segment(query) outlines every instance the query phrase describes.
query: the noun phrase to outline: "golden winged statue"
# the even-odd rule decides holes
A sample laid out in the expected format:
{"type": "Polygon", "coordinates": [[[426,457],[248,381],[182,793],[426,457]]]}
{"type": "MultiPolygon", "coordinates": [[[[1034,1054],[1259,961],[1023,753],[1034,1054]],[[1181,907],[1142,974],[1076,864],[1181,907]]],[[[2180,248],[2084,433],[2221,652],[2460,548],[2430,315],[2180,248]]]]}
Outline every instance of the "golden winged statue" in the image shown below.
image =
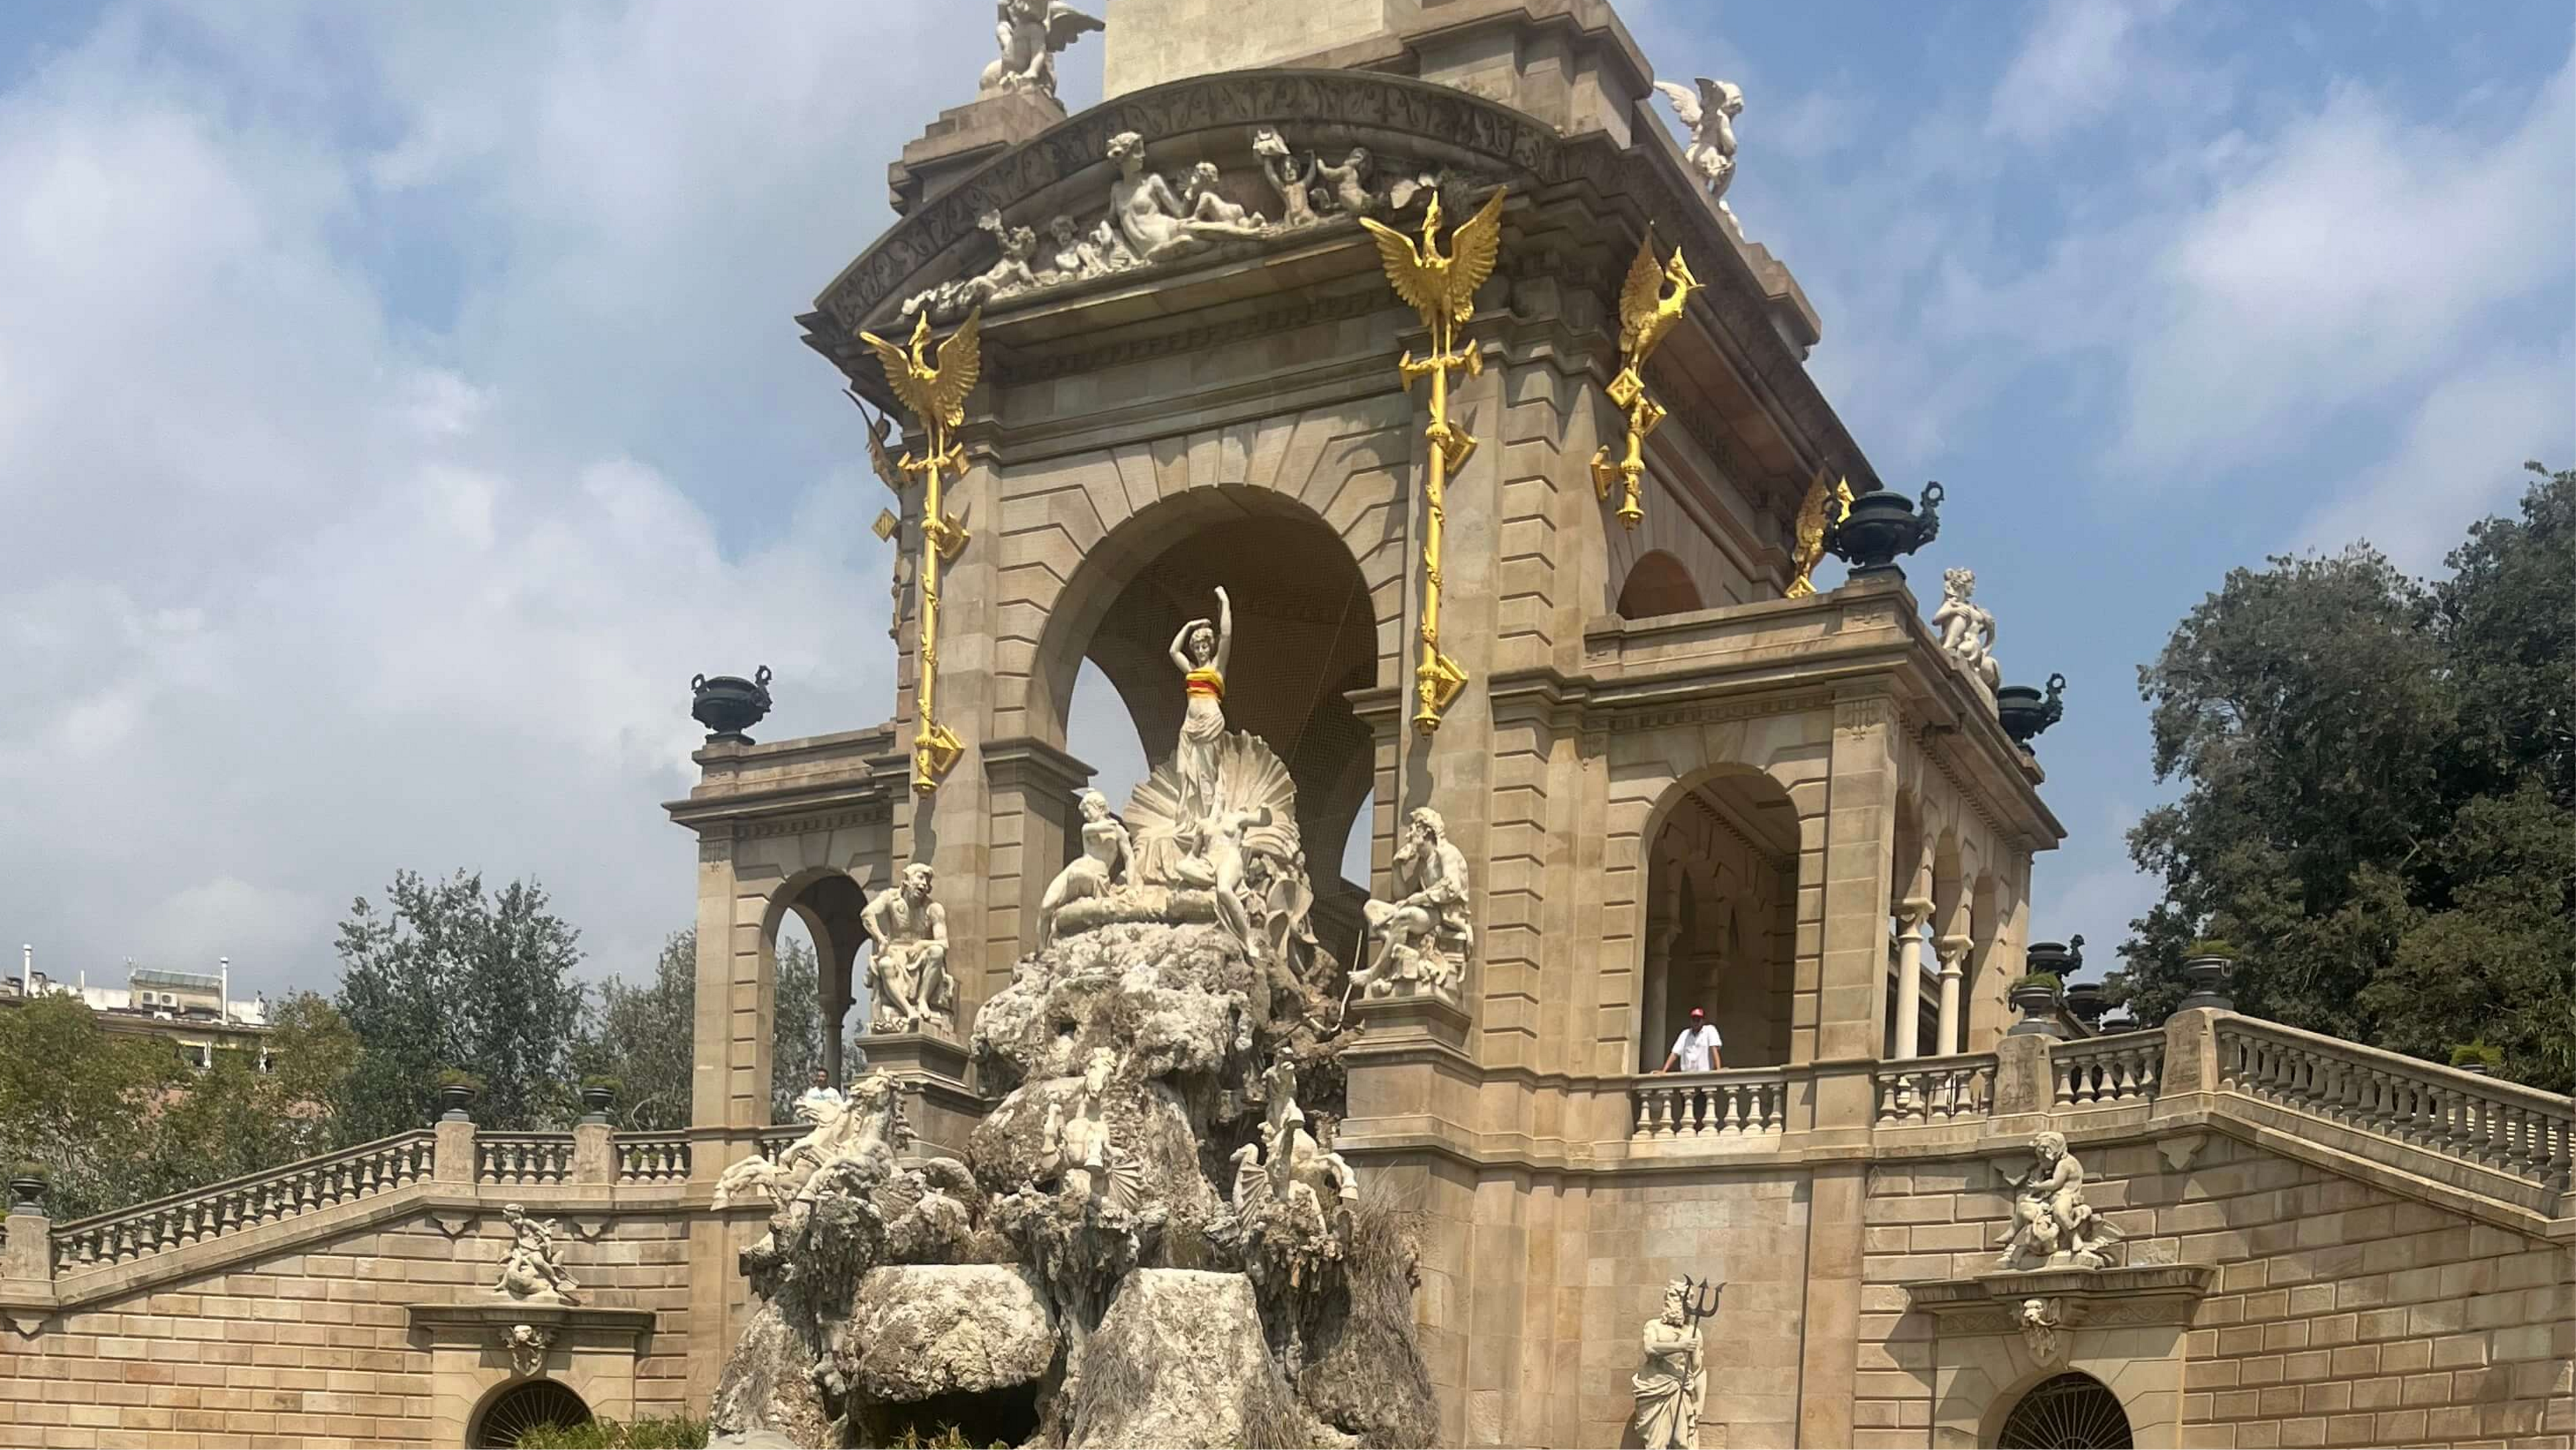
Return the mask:
{"type": "Polygon", "coordinates": [[[1618,517],[1632,531],[1643,517],[1638,485],[1643,472],[1642,441],[1665,419],[1665,410],[1646,395],[1641,368],[1685,312],[1690,295],[1700,287],[1678,248],[1667,263],[1657,261],[1650,223],[1622,286],[1619,302],[1623,364],[1607,393],[1627,417],[1624,454],[1614,462],[1606,445],[1597,451],[1591,465],[1598,495],[1606,500],[1614,486],[1624,490],[1618,517]]]}
{"type": "Polygon", "coordinates": [[[1479,352],[1457,348],[1457,329],[1474,314],[1474,293],[1492,275],[1499,257],[1504,189],[1497,187],[1474,215],[1454,229],[1445,257],[1438,246],[1442,212],[1438,190],[1433,190],[1424,212],[1420,245],[1394,228],[1362,216],[1377,245],[1386,276],[1397,295],[1420,314],[1431,335],[1432,355],[1418,363],[1408,349],[1399,362],[1399,379],[1407,392],[1414,378],[1431,378],[1428,468],[1425,485],[1424,590],[1419,637],[1422,649],[1416,668],[1416,728],[1426,736],[1436,730],[1443,712],[1468,680],[1464,667],[1438,649],[1446,479],[1471,456],[1477,440],[1449,420],[1447,378],[1454,368],[1475,377],[1482,372],[1479,352]]]}
{"type": "Polygon", "coordinates": [[[890,459],[886,443],[892,425],[880,419],[870,420],[870,460],[881,479],[900,492],[904,480],[917,475],[924,480],[921,559],[919,566],[919,665],[916,698],[918,725],[914,745],[916,791],[930,794],[963,752],[963,741],[935,719],[941,563],[964,548],[969,539],[962,520],[943,512],[943,472],[963,471],[963,452],[950,433],[964,421],[964,404],[980,377],[980,306],[933,352],[928,311],[920,316],[907,346],[899,346],[864,330],[857,335],[880,359],[890,386],[926,434],[926,453],[890,459]]]}
{"type": "Polygon", "coordinates": [[[1791,599],[1814,596],[1812,572],[1824,556],[1833,527],[1849,517],[1853,496],[1846,480],[1839,480],[1828,490],[1825,472],[1820,467],[1794,521],[1795,546],[1793,576],[1784,596],[1791,599]]]}
{"type": "MultiPolygon", "coordinates": [[[[856,389],[844,390],[855,405],[859,406],[868,428],[868,447],[872,472],[892,491],[900,495],[909,484],[909,479],[889,445],[893,435],[893,421],[890,415],[872,412],[856,389]]],[[[887,531],[880,529],[880,538],[891,536],[887,531]]]]}

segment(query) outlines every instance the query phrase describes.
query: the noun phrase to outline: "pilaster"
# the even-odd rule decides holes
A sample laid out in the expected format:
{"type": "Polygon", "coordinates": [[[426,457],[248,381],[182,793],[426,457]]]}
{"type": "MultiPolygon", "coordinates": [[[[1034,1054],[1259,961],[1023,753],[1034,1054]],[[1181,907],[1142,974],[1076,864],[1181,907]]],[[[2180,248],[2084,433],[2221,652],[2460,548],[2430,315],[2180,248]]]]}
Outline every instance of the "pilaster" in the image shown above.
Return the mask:
{"type": "MultiPolygon", "coordinates": [[[[1079,795],[1095,774],[1087,763],[1033,736],[985,742],[981,749],[989,802],[990,877],[976,883],[982,894],[986,956],[968,999],[960,1001],[959,1025],[970,1022],[972,1009],[1009,981],[1012,964],[1035,947],[1039,903],[1048,884],[1078,848],[1079,795]]],[[[962,905],[951,904],[952,932],[962,905]]]]}

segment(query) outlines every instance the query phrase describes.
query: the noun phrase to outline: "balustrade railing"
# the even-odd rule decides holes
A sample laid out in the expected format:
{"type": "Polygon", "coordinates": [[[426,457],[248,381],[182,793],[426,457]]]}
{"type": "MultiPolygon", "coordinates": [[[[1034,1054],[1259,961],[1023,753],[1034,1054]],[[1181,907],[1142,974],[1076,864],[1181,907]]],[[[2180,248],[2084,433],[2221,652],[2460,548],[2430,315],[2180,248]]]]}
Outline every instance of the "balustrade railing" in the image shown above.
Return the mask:
{"type": "Polygon", "coordinates": [[[620,1134],[615,1141],[618,1183],[623,1184],[673,1182],[687,1179],[690,1169],[690,1144],[684,1135],[620,1134]]]}
{"type": "Polygon", "coordinates": [[[574,1136],[569,1133],[477,1134],[476,1141],[477,1183],[515,1186],[553,1185],[569,1182],[573,1176],[574,1136]]]}
{"type": "Polygon", "coordinates": [[[1631,1083],[1632,1141],[1677,1141],[1712,1142],[1779,1136],[1785,1132],[1789,1079],[1783,1071],[1724,1071],[1712,1073],[1642,1075],[1631,1083]]]}
{"type": "Polygon", "coordinates": [[[1989,1053],[1910,1059],[1881,1065],[1873,1072],[1877,1103],[1876,1122],[1882,1126],[1942,1122],[1990,1115],[1997,1058],[1989,1053]]]}
{"type": "Polygon", "coordinates": [[[434,1166],[434,1134],[424,1129],[320,1156],[209,1187],[58,1225],[50,1233],[55,1273],[61,1274],[114,1265],[300,1215],[431,1178],[434,1166]]]}
{"type": "Polygon", "coordinates": [[[2165,1032],[2160,1028],[2051,1044],[2054,1107],[2062,1109],[2154,1100],[2163,1076],[2166,1043],[2165,1032]]]}
{"type": "Polygon", "coordinates": [[[773,1161],[778,1160],[787,1148],[811,1131],[811,1125],[798,1123],[775,1124],[761,1131],[756,1138],[760,1157],[773,1161]]]}
{"type": "Polygon", "coordinates": [[[2576,1108],[2565,1098],[2255,1019],[2225,1015],[2215,1025],[2220,1086],[2370,1133],[2483,1166],[2555,1194],[2569,1186],[2571,1150],[2576,1148],[2576,1108]]]}

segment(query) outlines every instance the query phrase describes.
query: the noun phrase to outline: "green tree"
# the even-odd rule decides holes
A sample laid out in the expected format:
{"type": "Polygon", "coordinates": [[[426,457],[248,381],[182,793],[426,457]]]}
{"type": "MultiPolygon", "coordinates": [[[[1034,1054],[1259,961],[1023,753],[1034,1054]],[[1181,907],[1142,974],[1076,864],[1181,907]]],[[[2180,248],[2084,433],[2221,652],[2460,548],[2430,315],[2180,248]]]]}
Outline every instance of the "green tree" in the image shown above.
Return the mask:
{"type": "Polygon", "coordinates": [[[362,1046],[337,1122],[342,1141],[364,1140],[420,1126],[433,1118],[436,1074],[455,1067],[482,1077],[486,1088],[474,1116],[486,1127],[518,1131],[564,1120],[572,1111],[572,1048],[581,1023],[585,991],[573,974],[580,960],[576,931],[551,912],[541,886],[518,881],[488,896],[478,874],[463,872],[434,883],[408,871],[396,874],[382,912],[360,897],[339,932],[344,974],[335,1004],[362,1046]]]}
{"type": "Polygon", "coordinates": [[[2241,1009],[2301,1027],[2437,1058],[2452,1044],[2481,1038],[2503,1049],[2507,1075],[2562,1090],[2576,1082],[2576,964],[2567,945],[2576,926],[2576,474],[2534,466],[2519,518],[2478,523],[2440,581],[2415,582],[2364,544],[2327,558],[2273,558],[2265,571],[2237,570],[2180,624],[2157,661],[2141,670],[2159,778],[2183,782],[2181,798],[2144,816],[2129,838],[2134,860],[2163,879],[2164,897],[2134,924],[2121,983],[2149,1021],[2180,999],[2183,949],[2196,936],[2224,936],[2244,951],[2232,990],[2241,1009]]]}
{"type": "Polygon", "coordinates": [[[0,1013],[0,1157],[44,1163],[51,1178],[49,1211],[58,1221],[116,1207],[151,1196],[148,1185],[156,1179],[145,1143],[165,1099],[192,1077],[173,1044],[163,1038],[108,1032],[78,997],[45,994],[0,1013]]]}
{"type": "MultiPolygon", "coordinates": [[[[616,1078],[620,1096],[611,1114],[622,1127],[641,1130],[673,1130],[688,1125],[692,1108],[696,934],[693,928],[671,934],[662,949],[649,982],[638,986],[612,976],[600,984],[598,1006],[590,1016],[575,1058],[581,1074],[616,1078]]],[[[812,947],[790,939],[777,946],[772,1029],[774,1121],[787,1121],[787,1111],[821,1060],[818,964],[812,947]]]]}
{"type": "Polygon", "coordinates": [[[789,1121],[793,1101],[808,1088],[813,1071],[823,1063],[818,961],[814,949],[806,942],[790,939],[780,943],[775,953],[772,1043],[772,1122],[789,1121]]]}

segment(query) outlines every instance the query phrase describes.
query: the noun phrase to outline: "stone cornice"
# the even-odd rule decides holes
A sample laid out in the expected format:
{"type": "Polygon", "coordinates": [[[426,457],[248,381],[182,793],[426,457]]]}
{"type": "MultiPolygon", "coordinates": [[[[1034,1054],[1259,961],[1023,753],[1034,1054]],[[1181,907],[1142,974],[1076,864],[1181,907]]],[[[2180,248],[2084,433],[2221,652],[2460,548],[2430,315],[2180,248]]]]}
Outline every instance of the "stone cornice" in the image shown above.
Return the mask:
{"type": "Polygon", "coordinates": [[[2065,1328],[2188,1324],[2217,1277],[2217,1267],[2209,1263],[2117,1267],[2095,1270],[2069,1268],[1989,1274],[1962,1280],[1926,1281],[1904,1285],[1914,1308],[1934,1315],[1947,1333],[2011,1333],[2021,1328],[2020,1307],[2028,1299],[2057,1300],[2063,1307],[2065,1328]]]}

